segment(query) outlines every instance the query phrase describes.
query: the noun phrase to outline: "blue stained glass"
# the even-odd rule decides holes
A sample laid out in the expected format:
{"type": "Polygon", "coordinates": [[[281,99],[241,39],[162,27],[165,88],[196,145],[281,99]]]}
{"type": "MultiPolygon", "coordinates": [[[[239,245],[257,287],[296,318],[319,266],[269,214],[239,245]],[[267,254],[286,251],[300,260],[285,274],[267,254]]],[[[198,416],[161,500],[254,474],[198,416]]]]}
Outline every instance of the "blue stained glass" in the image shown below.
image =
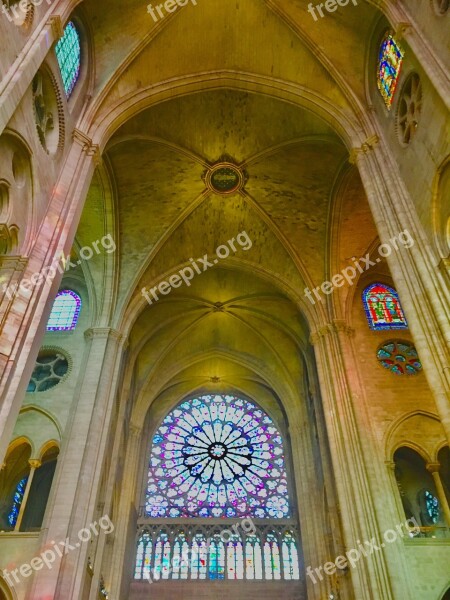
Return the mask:
{"type": "Polygon", "coordinates": [[[76,326],[81,308],[81,298],[74,292],[70,290],[63,290],[58,293],[54,302],[50,316],[47,325],[47,331],[61,331],[74,330],[76,326]]]}
{"type": "Polygon", "coordinates": [[[28,475],[18,482],[13,499],[13,503],[10,510],[7,518],[8,522],[13,529],[16,524],[20,509],[23,499],[28,479],[28,475]]]}
{"type": "Polygon", "coordinates": [[[437,524],[439,520],[439,516],[440,512],[439,503],[438,499],[429,491],[425,491],[425,498],[427,513],[429,518],[433,524],[437,524]]]}
{"type": "Polygon", "coordinates": [[[385,37],[381,45],[379,54],[377,80],[378,88],[383,98],[388,109],[391,107],[398,81],[404,56],[404,54],[395,40],[392,35],[388,34],[385,37]]]}
{"type": "Polygon", "coordinates": [[[282,437],[271,419],[251,402],[228,395],[206,395],[182,403],[165,418],[154,436],[150,460],[146,507],[147,515],[153,517],[228,517],[287,518],[290,514],[282,437]]]}
{"type": "Polygon", "coordinates": [[[66,97],[69,98],[72,93],[79,76],[81,64],[81,47],[79,34],[73,22],[71,20],[65,27],[63,36],[56,45],[55,50],[65,90],[66,97]]]}

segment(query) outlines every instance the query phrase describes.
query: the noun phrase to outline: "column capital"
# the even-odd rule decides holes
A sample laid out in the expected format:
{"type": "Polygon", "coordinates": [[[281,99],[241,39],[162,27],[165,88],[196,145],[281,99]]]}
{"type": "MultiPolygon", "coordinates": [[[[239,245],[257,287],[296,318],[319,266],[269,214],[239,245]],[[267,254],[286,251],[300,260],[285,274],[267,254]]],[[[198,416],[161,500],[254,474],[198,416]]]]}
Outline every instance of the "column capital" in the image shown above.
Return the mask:
{"type": "Polygon", "coordinates": [[[439,471],[441,467],[440,463],[429,463],[426,465],[426,469],[431,473],[439,472],[439,471]]]}
{"type": "Polygon", "coordinates": [[[60,15],[51,15],[47,23],[51,28],[53,35],[55,43],[61,38],[62,38],[64,34],[64,30],[62,20],[60,15]]]}
{"type": "Polygon", "coordinates": [[[78,143],[82,147],[82,151],[86,153],[87,156],[93,157],[94,163],[97,167],[101,162],[101,156],[100,149],[98,145],[93,143],[92,139],[90,138],[84,133],[78,129],[74,129],[72,136],[73,140],[78,143]]]}
{"type": "Polygon", "coordinates": [[[139,426],[131,423],[129,427],[129,429],[130,437],[139,438],[142,434],[143,429],[142,426],[139,426]]]}
{"type": "Polygon", "coordinates": [[[93,327],[95,328],[90,328],[85,331],[84,334],[86,340],[90,340],[96,338],[100,339],[109,338],[113,338],[119,341],[123,338],[122,333],[117,330],[111,328],[105,327],[93,327]]]}
{"type": "Polygon", "coordinates": [[[41,460],[37,459],[29,459],[28,462],[31,468],[37,469],[41,467],[42,463],[41,460]]]}
{"type": "Polygon", "coordinates": [[[390,460],[389,460],[384,461],[384,462],[387,468],[392,471],[395,471],[396,464],[395,462],[390,460]]]}
{"type": "Polygon", "coordinates": [[[395,32],[395,36],[398,41],[399,41],[405,38],[405,34],[407,35],[411,33],[412,32],[412,28],[410,23],[408,22],[400,22],[396,24],[395,32]]]}
{"type": "Polygon", "coordinates": [[[351,150],[349,157],[349,162],[356,165],[358,157],[362,154],[366,154],[373,150],[374,146],[379,143],[379,137],[375,134],[366,139],[360,147],[356,147],[351,150]]]}
{"type": "Polygon", "coordinates": [[[352,337],[354,334],[354,329],[349,326],[344,320],[334,320],[334,321],[323,326],[317,329],[311,333],[310,338],[310,342],[312,345],[316,345],[320,339],[325,337],[330,334],[343,333],[349,337],[352,337]]]}

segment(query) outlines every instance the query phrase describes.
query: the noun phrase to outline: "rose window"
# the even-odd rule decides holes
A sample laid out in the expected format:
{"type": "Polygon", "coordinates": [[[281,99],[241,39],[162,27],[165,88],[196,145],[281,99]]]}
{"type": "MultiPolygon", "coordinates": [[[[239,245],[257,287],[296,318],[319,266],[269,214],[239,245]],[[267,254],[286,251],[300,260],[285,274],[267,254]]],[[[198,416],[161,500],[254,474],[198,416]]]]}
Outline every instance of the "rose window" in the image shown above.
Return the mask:
{"type": "Polygon", "coordinates": [[[208,395],[183,402],[164,419],[154,436],[150,462],[149,479],[146,503],[146,514],[152,517],[182,517],[186,516],[209,517],[253,516],[257,518],[284,518],[290,516],[283,444],[281,436],[270,417],[257,406],[246,400],[228,395],[208,395]]]}
{"type": "Polygon", "coordinates": [[[422,365],[420,361],[416,350],[414,346],[407,342],[395,341],[391,341],[382,345],[377,352],[377,358],[382,366],[397,375],[415,375],[422,370],[422,365]]]}

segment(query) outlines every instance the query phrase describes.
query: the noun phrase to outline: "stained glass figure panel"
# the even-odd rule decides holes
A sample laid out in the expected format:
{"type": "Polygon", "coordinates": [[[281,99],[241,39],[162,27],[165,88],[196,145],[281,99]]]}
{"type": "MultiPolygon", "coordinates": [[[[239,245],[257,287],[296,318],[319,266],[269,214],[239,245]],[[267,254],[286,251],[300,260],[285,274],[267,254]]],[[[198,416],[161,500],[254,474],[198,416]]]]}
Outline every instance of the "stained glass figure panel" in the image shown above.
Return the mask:
{"type": "Polygon", "coordinates": [[[281,436],[270,417],[254,404],[246,400],[229,395],[207,395],[184,401],[166,417],[154,435],[150,460],[146,507],[146,514],[150,517],[226,517],[284,518],[290,516],[283,444],[281,436]]]}
{"type": "Polygon", "coordinates": [[[77,324],[81,307],[81,300],[80,296],[71,290],[61,290],[57,295],[53,305],[52,310],[47,325],[47,331],[63,331],[74,330],[77,324]]]}
{"type": "Polygon", "coordinates": [[[65,27],[63,36],[56,45],[55,51],[62,77],[65,93],[68,99],[71,95],[79,77],[81,65],[81,49],[80,36],[74,23],[71,20],[65,27]]]}
{"type": "Polygon", "coordinates": [[[391,34],[387,34],[384,39],[380,47],[377,72],[377,84],[380,92],[388,109],[390,109],[392,104],[399,77],[404,56],[403,52],[394,38],[391,34]]]}
{"type": "Polygon", "coordinates": [[[363,303],[369,326],[373,330],[403,329],[407,329],[408,325],[401,306],[398,294],[394,289],[384,284],[378,283],[373,283],[366,288],[363,292],[363,303]]]}

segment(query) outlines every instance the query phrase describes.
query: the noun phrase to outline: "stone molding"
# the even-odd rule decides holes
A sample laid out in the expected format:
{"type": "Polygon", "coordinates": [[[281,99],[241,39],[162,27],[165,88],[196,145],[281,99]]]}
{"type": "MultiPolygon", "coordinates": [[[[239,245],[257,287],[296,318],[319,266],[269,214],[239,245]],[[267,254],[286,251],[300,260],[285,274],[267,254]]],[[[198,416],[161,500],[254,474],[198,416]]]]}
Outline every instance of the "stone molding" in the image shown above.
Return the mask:
{"type": "Polygon", "coordinates": [[[349,156],[349,160],[350,164],[356,165],[358,157],[362,154],[366,154],[373,150],[375,146],[379,143],[379,136],[375,134],[366,139],[366,140],[360,147],[356,147],[352,149],[349,156]]]}
{"type": "Polygon", "coordinates": [[[95,165],[96,166],[100,165],[102,160],[99,146],[93,143],[91,139],[88,136],[78,129],[74,129],[72,135],[73,141],[81,145],[83,151],[87,156],[92,157],[95,165]]]}
{"type": "Polygon", "coordinates": [[[331,323],[329,323],[319,328],[315,331],[311,333],[310,338],[310,343],[315,346],[320,340],[328,335],[333,334],[344,333],[347,337],[352,337],[356,331],[348,325],[345,321],[341,320],[336,320],[331,323]]]}

